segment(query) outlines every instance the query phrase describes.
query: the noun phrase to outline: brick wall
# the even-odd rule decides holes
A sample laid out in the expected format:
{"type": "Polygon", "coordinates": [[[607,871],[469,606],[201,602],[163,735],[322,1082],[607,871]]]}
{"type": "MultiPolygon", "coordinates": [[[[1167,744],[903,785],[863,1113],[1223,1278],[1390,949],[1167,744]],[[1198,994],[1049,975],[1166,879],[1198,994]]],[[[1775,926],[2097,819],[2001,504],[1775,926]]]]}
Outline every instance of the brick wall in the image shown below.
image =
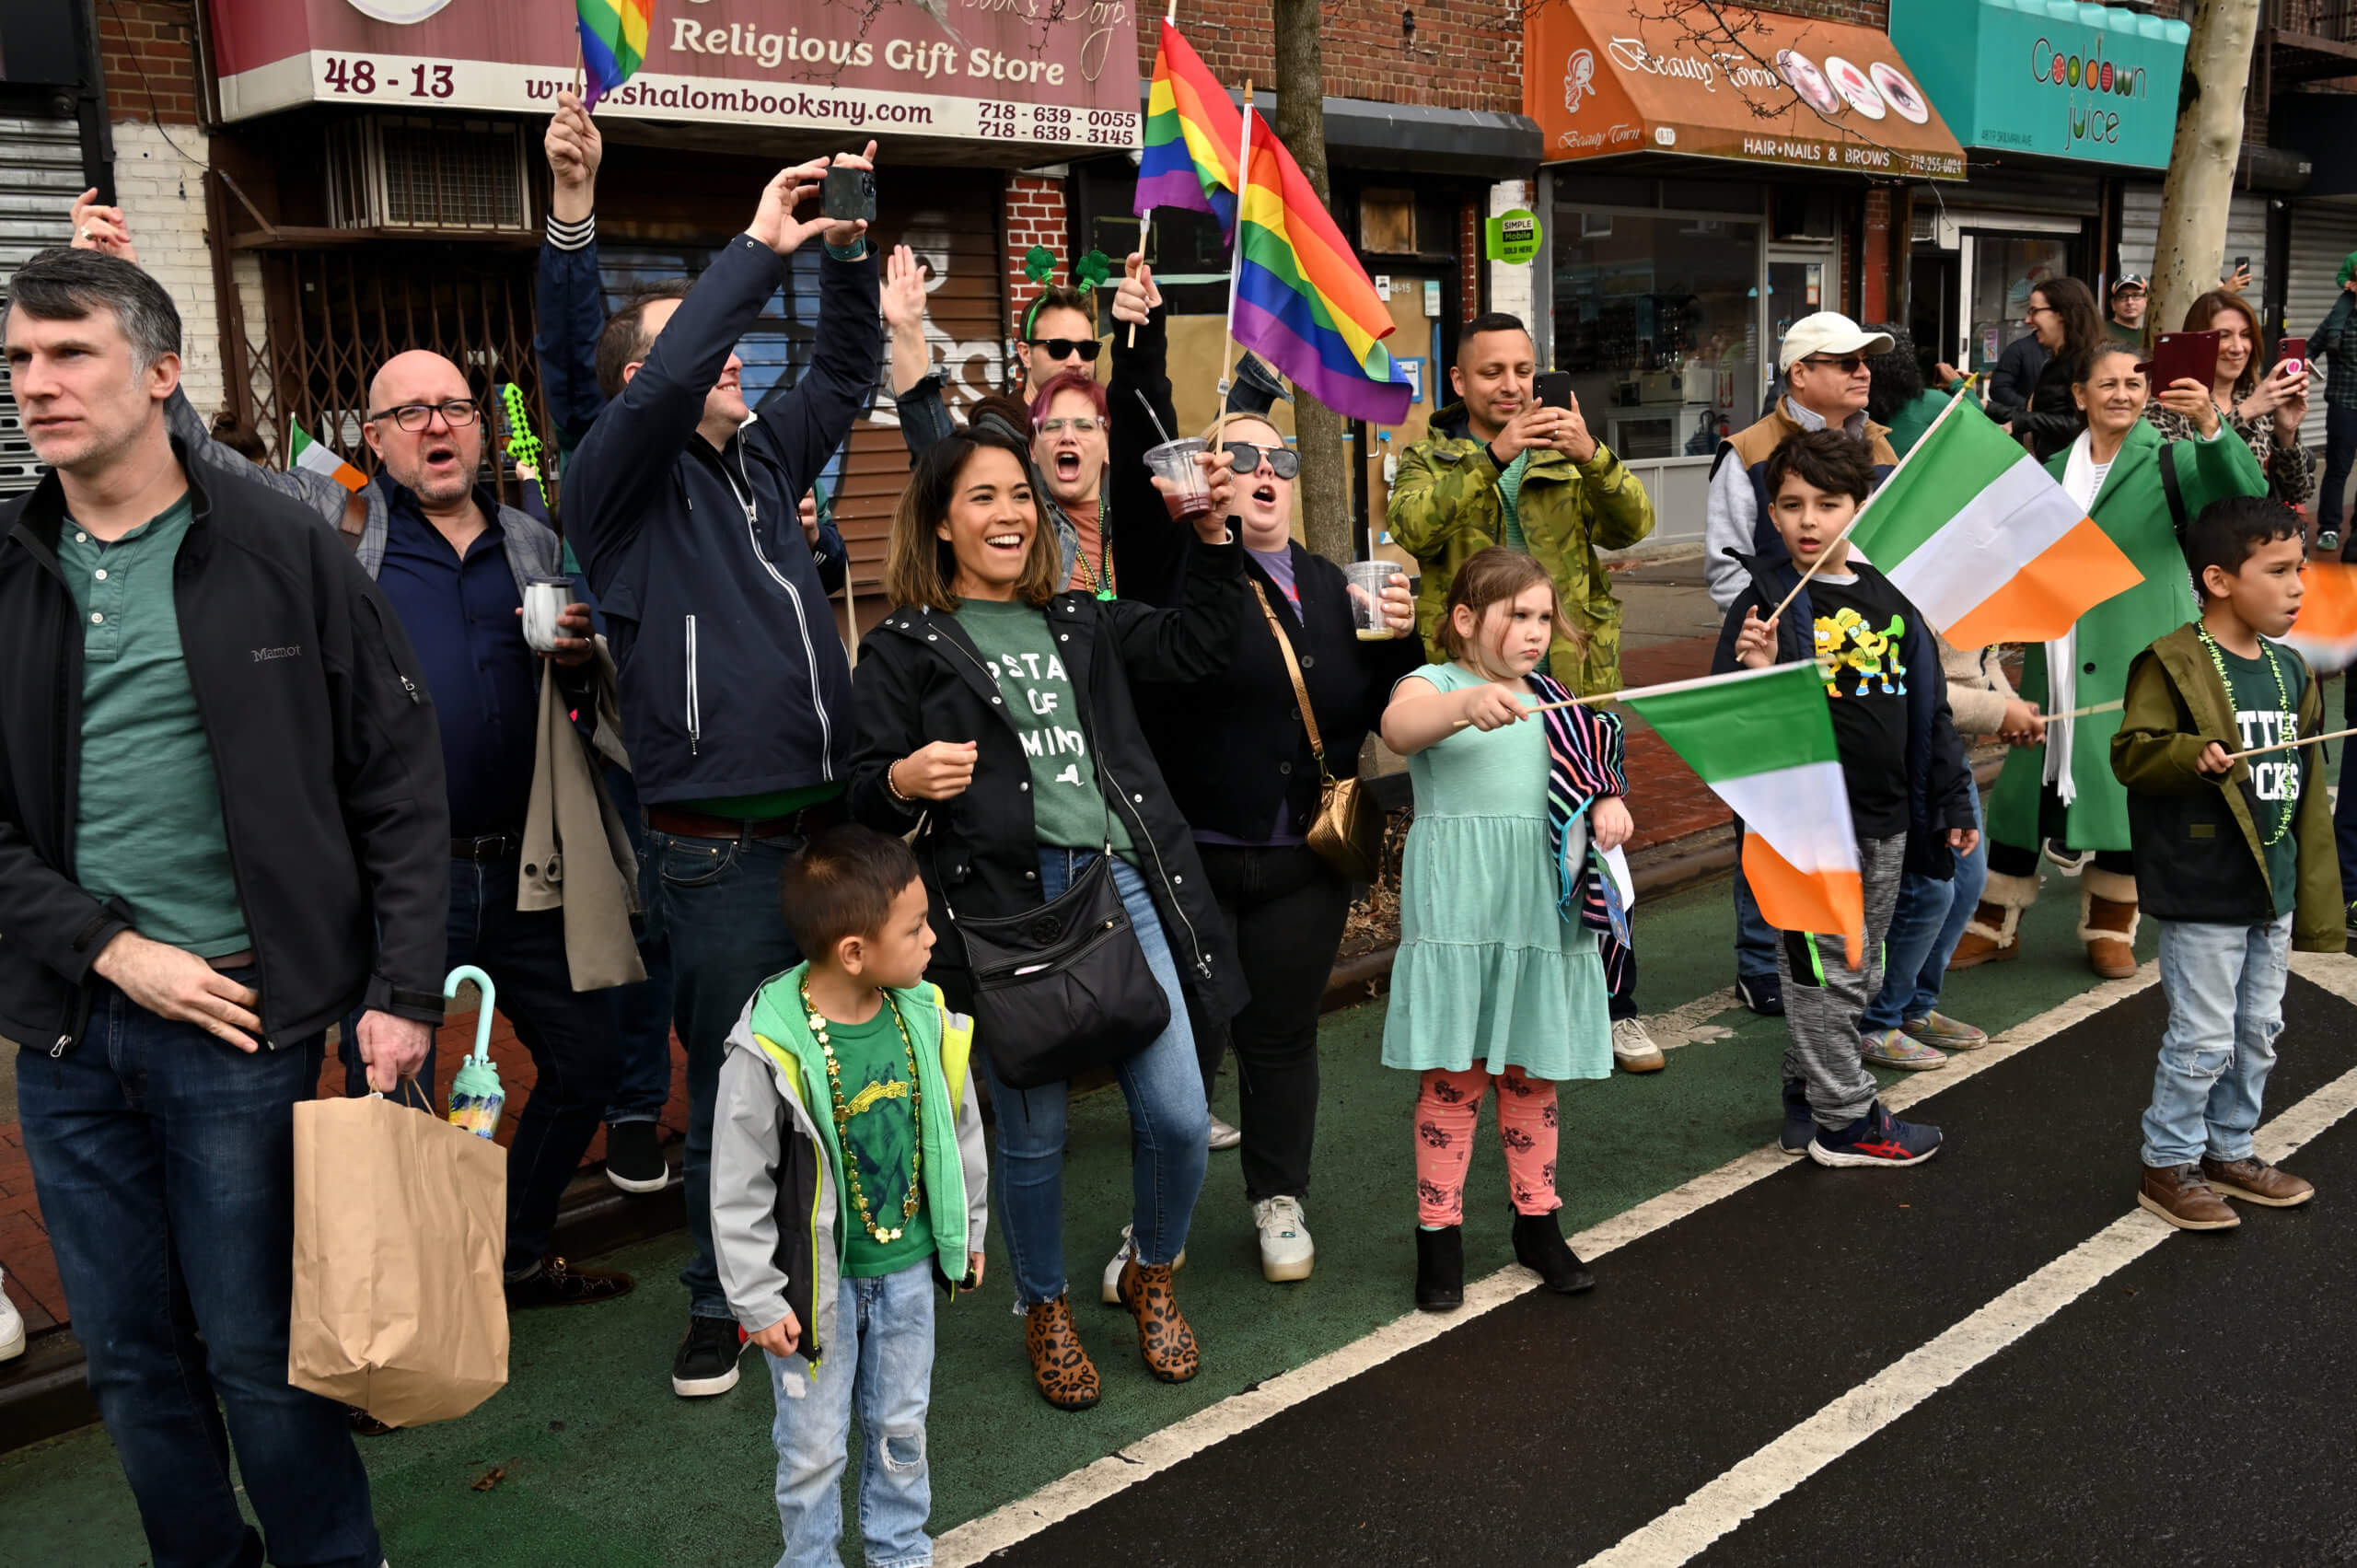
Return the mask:
{"type": "Polygon", "coordinates": [[[1070,234],[1063,186],[1060,181],[1013,174],[1007,180],[1004,200],[1010,337],[1016,335],[1021,313],[1039,289],[1024,272],[1026,255],[1036,245],[1043,245],[1059,259],[1059,270],[1049,280],[1059,285],[1070,281],[1063,269],[1070,249],[1070,234]]]}
{"type": "Polygon", "coordinates": [[[207,157],[209,141],[192,125],[161,126],[136,120],[118,120],[113,126],[116,198],[131,226],[143,266],[168,290],[180,312],[183,325],[182,378],[190,400],[208,417],[224,401],[211,253],[205,230],[204,167],[189,159],[207,157]]]}
{"type": "MultiPolygon", "coordinates": [[[[1521,9],[1510,0],[1477,0],[1471,5],[1430,6],[1415,0],[1327,0],[1322,8],[1322,54],[1327,95],[1433,107],[1519,112],[1521,102],[1521,9]],[[1413,13],[1416,24],[1412,37],[1402,30],[1402,11],[1413,13]]],[[[1221,81],[1238,90],[1248,77],[1261,92],[1275,89],[1271,0],[1190,0],[1179,24],[1190,42],[1221,81]]],[[[1158,40],[1158,7],[1141,12],[1139,73],[1150,76],[1158,40]]]]}
{"type": "Polygon", "coordinates": [[[135,119],[192,125],[197,122],[193,0],[99,0],[97,14],[110,116],[118,121],[135,119]]]}

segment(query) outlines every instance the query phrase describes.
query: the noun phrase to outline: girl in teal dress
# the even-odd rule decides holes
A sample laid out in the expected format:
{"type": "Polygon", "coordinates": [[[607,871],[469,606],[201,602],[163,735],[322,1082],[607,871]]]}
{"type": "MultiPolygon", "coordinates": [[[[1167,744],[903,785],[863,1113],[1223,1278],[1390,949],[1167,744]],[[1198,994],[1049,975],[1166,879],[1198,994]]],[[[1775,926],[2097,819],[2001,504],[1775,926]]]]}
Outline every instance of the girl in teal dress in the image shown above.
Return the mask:
{"type": "Polygon", "coordinates": [[[1535,715],[1529,709],[1566,694],[1535,669],[1558,625],[1555,592],[1542,567],[1524,553],[1495,547],[1474,555],[1457,575],[1435,636],[1453,662],[1430,666],[1399,681],[1382,724],[1385,742],[1408,758],[1416,807],[1402,873],[1401,935],[1383,1046],[1384,1063],[1422,1075],[1413,1127],[1419,1198],[1417,1305],[1428,1310],[1451,1310],[1462,1301],[1461,1202],[1476,1121],[1488,1086],[1496,1085],[1517,1258],[1560,1293],[1588,1289],[1594,1280],[1563,1239],[1556,1215],[1557,1083],[1608,1076],[1612,1064],[1607,983],[1597,943],[1617,912],[1598,854],[1630,837],[1619,719],[1581,706],[1535,715]]]}

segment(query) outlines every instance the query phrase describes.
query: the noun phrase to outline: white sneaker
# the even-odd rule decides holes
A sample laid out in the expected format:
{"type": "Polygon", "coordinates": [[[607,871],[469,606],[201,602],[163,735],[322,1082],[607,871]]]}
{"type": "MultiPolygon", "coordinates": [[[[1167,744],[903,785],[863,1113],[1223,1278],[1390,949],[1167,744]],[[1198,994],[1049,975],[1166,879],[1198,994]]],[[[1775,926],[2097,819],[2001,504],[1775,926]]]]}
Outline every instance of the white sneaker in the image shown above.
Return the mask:
{"type": "Polygon", "coordinates": [[[1259,1231],[1260,1257],[1264,1278],[1273,1283],[1308,1279],[1314,1268],[1315,1246],[1305,1223],[1302,1206],[1295,1197],[1282,1195],[1253,1203],[1253,1216],[1259,1231]]]}
{"type": "MultiPolygon", "coordinates": [[[[1122,1230],[1120,1247],[1106,1266],[1102,1276],[1101,1301],[1109,1306],[1120,1306],[1118,1283],[1122,1265],[1132,1253],[1132,1226],[1125,1225],[1122,1230]]],[[[1174,1271],[1184,1266],[1186,1255],[1183,1248],[1172,1264],[1174,1271]]]]}
{"type": "Polygon", "coordinates": [[[26,1342],[26,1330],[21,1314],[6,1294],[4,1286],[0,1286],[0,1362],[10,1361],[23,1354],[26,1342]]]}
{"type": "Polygon", "coordinates": [[[1237,1148],[1240,1144],[1243,1136],[1240,1130],[1213,1115],[1209,1118],[1208,1147],[1214,1152],[1237,1148]]]}
{"type": "Polygon", "coordinates": [[[1621,1070],[1635,1074],[1656,1072],[1666,1065],[1664,1053],[1650,1036],[1640,1018],[1630,1017],[1612,1021],[1610,1028],[1613,1053],[1616,1063],[1621,1070]]]}

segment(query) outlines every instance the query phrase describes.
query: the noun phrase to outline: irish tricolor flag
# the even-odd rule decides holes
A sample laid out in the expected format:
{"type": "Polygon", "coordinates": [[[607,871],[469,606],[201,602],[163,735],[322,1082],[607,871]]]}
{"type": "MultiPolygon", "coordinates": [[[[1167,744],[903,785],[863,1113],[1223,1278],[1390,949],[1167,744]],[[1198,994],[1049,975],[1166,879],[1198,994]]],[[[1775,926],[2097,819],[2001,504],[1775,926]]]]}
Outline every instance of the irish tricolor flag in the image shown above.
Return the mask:
{"type": "Polygon", "coordinates": [[[1989,419],[1970,397],[1958,395],[1870,499],[1853,524],[1850,538],[1954,645],[1976,649],[1994,642],[2050,642],[2070,629],[2085,610],[2141,582],[2142,575],[2040,464],[1989,419]]]}
{"type": "Polygon", "coordinates": [[[367,483],[366,476],[330,448],[309,437],[299,425],[290,419],[292,466],[334,479],[348,490],[356,493],[367,483]]]}
{"type": "Polygon", "coordinates": [[[2334,559],[2327,558],[2308,561],[2304,573],[2305,593],[2291,628],[2282,641],[2300,653],[2312,668],[2322,673],[2347,668],[2357,660],[2357,567],[2334,559]]]}
{"type": "Polygon", "coordinates": [[[1812,661],[1621,692],[1620,696],[1744,822],[1743,869],[1765,920],[1779,929],[1843,935],[1852,968],[1862,966],[1864,932],[1860,866],[1822,673],[1812,661]]]}

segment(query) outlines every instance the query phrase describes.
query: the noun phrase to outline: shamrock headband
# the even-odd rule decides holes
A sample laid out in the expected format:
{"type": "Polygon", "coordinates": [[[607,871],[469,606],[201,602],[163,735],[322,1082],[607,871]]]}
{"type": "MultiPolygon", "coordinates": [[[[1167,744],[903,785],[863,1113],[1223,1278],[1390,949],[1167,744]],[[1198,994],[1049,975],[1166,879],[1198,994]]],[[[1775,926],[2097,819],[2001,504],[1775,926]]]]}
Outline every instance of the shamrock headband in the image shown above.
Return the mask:
{"type": "MultiPolygon", "coordinates": [[[[1038,313],[1050,299],[1046,285],[1055,270],[1056,257],[1045,246],[1034,245],[1025,258],[1024,273],[1034,283],[1044,286],[1026,310],[1023,319],[1023,339],[1031,341],[1038,313]]],[[[1091,250],[1073,264],[1071,271],[1074,287],[1092,293],[1110,276],[1111,261],[1100,250],[1091,250]]]]}

